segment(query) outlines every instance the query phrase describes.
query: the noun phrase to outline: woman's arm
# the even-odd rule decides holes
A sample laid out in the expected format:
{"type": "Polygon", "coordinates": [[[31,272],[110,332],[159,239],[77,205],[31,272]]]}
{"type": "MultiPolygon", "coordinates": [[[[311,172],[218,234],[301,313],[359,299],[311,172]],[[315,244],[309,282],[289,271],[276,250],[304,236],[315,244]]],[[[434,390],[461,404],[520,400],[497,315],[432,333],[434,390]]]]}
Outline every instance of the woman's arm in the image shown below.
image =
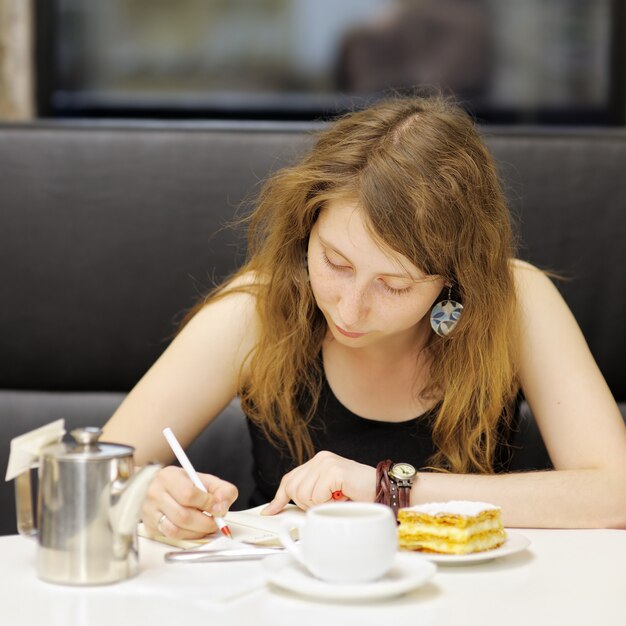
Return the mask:
{"type": "MultiPolygon", "coordinates": [[[[150,461],[171,462],[173,455],[162,433],[165,426],[170,426],[184,448],[211,422],[237,393],[240,370],[248,354],[256,343],[258,328],[254,296],[243,293],[233,293],[202,308],[190,321],[127,397],[104,428],[105,437],[110,440],[126,443],[136,447],[135,460],[140,465],[150,461]]],[[[184,471],[177,467],[165,467],[151,484],[142,508],[142,519],[151,532],[160,532],[172,538],[197,538],[217,530],[213,519],[203,512],[222,516],[237,497],[236,487],[214,476],[199,474],[207,493],[195,487],[184,471]]]]}
{"type": "MultiPolygon", "coordinates": [[[[516,262],[514,267],[520,308],[520,356],[519,371],[522,388],[534,414],[555,468],[551,471],[498,475],[471,475],[420,473],[413,487],[411,500],[413,504],[454,499],[481,500],[502,506],[505,525],[522,527],[607,527],[626,528],[626,428],[618,408],[589,350],[579,327],[555,287],[543,273],[525,263],[516,262]]],[[[269,513],[278,511],[291,496],[309,507],[316,498],[326,497],[335,484],[344,484],[343,494],[352,499],[372,500],[374,491],[374,468],[358,464],[329,453],[321,453],[285,477],[269,513]]]]}
{"type": "Polygon", "coordinates": [[[519,372],[522,389],[534,415],[555,469],[551,471],[489,476],[454,476],[425,473],[420,475],[412,494],[415,503],[436,500],[458,498],[482,500],[501,505],[506,525],[524,527],[626,527],[626,428],[620,412],[571,312],[548,277],[532,266],[518,261],[514,265],[520,316],[520,353],[519,372]]]}
{"type": "Polygon", "coordinates": [[[161,432],[170,425],[184,448],[207,426],[236,395],[240,369],[245,358],[256,342],[257,323],[253,296],[236,292],[202,308],[189,322],[129,394],[103,428],[106,439],[132,445],[136,448],[135,458],[138,465],[151,461],[170,462],[174,456],[161,432]]]}

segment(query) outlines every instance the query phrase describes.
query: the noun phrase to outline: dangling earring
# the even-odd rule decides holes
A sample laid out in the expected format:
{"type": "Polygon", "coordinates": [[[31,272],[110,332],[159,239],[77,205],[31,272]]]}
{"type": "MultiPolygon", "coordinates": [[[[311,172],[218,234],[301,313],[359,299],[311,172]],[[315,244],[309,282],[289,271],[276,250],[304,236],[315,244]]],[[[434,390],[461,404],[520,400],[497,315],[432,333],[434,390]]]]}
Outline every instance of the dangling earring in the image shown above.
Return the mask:
{"type": "Polygon", "coordinates": [[[451,285],[448,288],[448,298],[435,304],[431,310],[430,319],[431,326],[435,333],[442,337],[448,336],[455,328],[461,316],[463,309],[463,304],[451,299],[451,285]]]}

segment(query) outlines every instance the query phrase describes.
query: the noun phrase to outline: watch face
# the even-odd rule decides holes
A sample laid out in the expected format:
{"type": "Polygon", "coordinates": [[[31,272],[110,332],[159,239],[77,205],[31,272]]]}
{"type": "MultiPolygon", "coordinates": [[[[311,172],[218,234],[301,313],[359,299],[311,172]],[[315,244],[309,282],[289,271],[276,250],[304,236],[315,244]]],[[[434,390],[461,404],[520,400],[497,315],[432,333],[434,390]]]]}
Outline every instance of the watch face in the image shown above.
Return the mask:
{"type": "Polygon", "coordinates": [[[408,463],[397,463],[392,466],[390,473],[394,478],[401,479],[409,479],[415,477],[416,471],[414,467],[408,463]]]}

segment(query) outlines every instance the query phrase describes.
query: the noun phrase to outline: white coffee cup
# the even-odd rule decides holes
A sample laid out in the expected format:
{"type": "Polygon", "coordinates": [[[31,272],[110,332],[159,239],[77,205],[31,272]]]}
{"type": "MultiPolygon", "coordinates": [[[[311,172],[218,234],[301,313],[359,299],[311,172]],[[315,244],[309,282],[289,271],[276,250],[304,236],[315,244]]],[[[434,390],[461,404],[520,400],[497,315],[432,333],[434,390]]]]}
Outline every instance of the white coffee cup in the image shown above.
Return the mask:
{"type": "Polygon", "coordinates": [[[304,519],[291,520],[283,525],[279,534],[282,543],[292,556],[307,568],[311,574],[324,581],[338,583],[362,583],[376,580],[385,575],[392,566],[397,550],[397,526],[391,509],[381,504],[350,502],[333,502],[319,505],[308,510],[304,519]],[[289,530],[298,527],[300,544],[293,542],[289,530]]]}

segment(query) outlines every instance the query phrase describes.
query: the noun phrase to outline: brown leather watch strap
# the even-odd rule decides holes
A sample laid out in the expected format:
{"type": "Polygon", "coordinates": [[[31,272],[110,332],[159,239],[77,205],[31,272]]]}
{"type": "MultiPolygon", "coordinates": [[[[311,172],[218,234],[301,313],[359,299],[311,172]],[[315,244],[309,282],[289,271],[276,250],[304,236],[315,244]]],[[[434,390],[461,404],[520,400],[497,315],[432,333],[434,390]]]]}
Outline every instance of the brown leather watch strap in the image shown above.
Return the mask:
{"type": "Polygon", "coordinates": [[[376,481],[375,502],[384,504],[391,507],[391,484],[388,473],[389,469],[393,463],[391,460],[387,459],[378,463],[376,469],[376,481]]]}
{"type": "Polygon", "coordinates": [[[387,460],[379,462],[376,468],[376,491],[375,502],[384,504],[391,507],[397,519],[399,509],[402,508],[410,507],[411,490],[414,478],[416,474],[414,468],[408,464],[402,463],[398,465],[403,466],[407,466],[411,470],[413,475],[410,473],[404,478],[396,478],[392,471],[394,464],[392,461],[388,459],[387,460]]]}
{"type": "Polygon", "coordinates": [[[402,490],[393,479],[389,478],[390,490],[390,501],[389,506],[391,507],[395,517],[397,520],[399,508],[401,507],[400,502],[400,494],[402,490]]]}
{"type": "Polygon", "coordinates": [[[397,487],[398,495],[399,508],[403,508],[410,507],[411,486],[401,486],[397,487]]]}

